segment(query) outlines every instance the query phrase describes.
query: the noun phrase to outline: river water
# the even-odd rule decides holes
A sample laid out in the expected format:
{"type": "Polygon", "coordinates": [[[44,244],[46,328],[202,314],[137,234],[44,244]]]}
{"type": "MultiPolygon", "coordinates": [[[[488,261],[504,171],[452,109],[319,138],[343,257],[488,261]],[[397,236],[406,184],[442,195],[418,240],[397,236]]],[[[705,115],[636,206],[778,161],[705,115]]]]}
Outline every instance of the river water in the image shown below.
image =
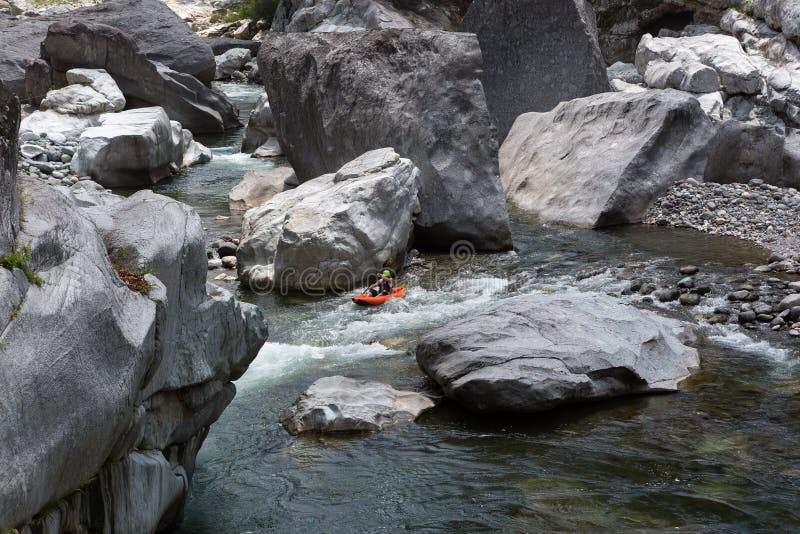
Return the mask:
{"type": "MultiPolygon", "coordinates": [[[[347,296],[255,295],[227,283],[242,299],[262,306],[270,324],[270,339],[237,386],[237,396],[213,427],[199,455],[191,493],[179,532],[332,532],[612,530],[644,530],[797,531],[800,524],[800,351],[783,336],[752,337],[734,326],[697,326],[703,367],[678,394],[629,398],[524,417],[476,417],[446,402],[415,422],[372,435],[336,437],[291,437],[277,422],[281,413],[316,378],[336,374],[387,382],[400,389],[433,390],[416,365],[413,350],[418,335],[499,299],[520,293],[589,290],[620,294],[628,271],[676,283],[678,266],[691,262],[734,283],[745,276],[744,263],[763,263],[765,252],[735,240],[685,231],[635,227],[603,232],[537,226],[517,213],[512,215],[516,253],[459,258],[425,255],[425,264],[407,274],[408,297],[373,310],[354,307],[347,296]],[[577,282],[578,271],[609,267],[609,271],[577,282]]],[[[286,162],[256,160],[238,153],[241,130],[222,137],[201,139],[214,148],[215,160],[159,185],[155,190],[187,202],[200,212],[210,238],[237,233],[241,218],[229,217],[226,194],[247,170],[286,162]]],[[[221,86],[239,106],[245,119],[261,88],[231,84],[221,86]]],[[[661,304],[659,312],[691,321],[695,311],[661,304]]],[[[621,296],[640,306],[656,306],[621,296]]]]}

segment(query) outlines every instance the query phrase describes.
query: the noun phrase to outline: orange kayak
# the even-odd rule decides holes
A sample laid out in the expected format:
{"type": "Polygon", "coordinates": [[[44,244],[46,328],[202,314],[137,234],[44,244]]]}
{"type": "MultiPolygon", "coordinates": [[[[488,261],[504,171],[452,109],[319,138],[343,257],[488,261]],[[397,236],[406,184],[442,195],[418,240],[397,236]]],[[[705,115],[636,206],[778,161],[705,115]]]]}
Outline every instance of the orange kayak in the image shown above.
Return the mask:
{"type": "Polygon", "coordinates": [[[393,298],[404,298],[406,294],[406,287],[398,287],[394,288],[391,295],[382,295],[374,297],[366,294],[363,294],[352,297],[352,301],[358,305],[373,306],[378,306],[383,304],[393,298]]]}

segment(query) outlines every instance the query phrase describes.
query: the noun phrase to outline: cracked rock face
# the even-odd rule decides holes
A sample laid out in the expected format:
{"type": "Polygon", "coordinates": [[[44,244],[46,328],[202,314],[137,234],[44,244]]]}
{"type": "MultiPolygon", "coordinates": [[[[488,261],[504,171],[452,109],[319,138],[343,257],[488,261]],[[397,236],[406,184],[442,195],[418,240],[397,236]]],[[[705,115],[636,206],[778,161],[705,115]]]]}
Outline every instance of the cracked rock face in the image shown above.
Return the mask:
{"type": "Polygon", "coordinates": [[[448,397],[476,412],[539,412],[565,404],[600,400],[623,395],[672,391],[700,365],[697,351],[682,344],[692,336],[687,328],[677,321],[631,307],[605,295],[589,293],[570,293],[550,295],[530,295],[504,300],[477,314],[455,321],[424,336],[417,347],[417,360],[421,368],[441,386],[448,397]]]}

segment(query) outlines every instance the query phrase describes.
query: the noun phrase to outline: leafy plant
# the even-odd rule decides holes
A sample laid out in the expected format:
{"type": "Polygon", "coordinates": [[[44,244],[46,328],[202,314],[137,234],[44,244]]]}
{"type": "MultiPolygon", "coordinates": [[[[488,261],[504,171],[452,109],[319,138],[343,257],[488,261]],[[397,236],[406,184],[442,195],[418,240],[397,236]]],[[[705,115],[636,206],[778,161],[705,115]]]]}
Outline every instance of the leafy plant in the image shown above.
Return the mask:
{"type": "Polygon", "coordinates": [[[278,0],[246,0],[245,2],[237,6],[228,9],[222,17],[222,21],[230,23],[245,19],[257,20],[264,19],[268,22],[271,22],[278,5],[278,0]]]}
{"type": "Polygon", "coordinates": [[[17,245],[12,252],[0,258],[0,267],[12,271],[17,268],[21,269],[26,276],[29,282],[40,287],[44,284],[44,280],[35,273],[28,265],[31,259],[31,253],[29,247],[22,245],[17,245]]]}

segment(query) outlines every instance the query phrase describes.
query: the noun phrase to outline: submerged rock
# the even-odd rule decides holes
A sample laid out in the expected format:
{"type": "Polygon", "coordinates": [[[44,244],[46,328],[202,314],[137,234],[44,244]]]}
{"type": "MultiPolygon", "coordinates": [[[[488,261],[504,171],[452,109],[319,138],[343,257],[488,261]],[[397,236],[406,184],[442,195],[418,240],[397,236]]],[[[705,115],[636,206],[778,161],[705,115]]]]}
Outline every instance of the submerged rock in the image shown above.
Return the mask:
{"type": "Polygon", "coordinates": [[[292,434],[311,432],[321,433],[366,431],[373,432],[382,430],[386,427],[401,422],[415,420],[420,414],[434,406],[434,402],[428,397],[419,393],[395,390],[391,386],[377,382],[361,381],[339,376],[320,378],[310,386],[281,418],[281,423],[292,434]]]}
{"type": "Polygon", "coordinates": [[[496,146],[483,90],[478,78],[482,66],[477,37],[461,33],[408,30],[385,30],[381,31],[319,34],[278,34],[263,43],[258,60],[282,146],[301,182],[337,170],[345,163],[370,150],[392,145],[401,156],[410,158],[420,170],[420,199],[422,210],[416,221],[415,239],[431,247],[448,247],[456,240],[469,239],[476,248],[494,250],[510,248],[511,236],[496,165],[496,146]]]}
{"type": "Polygon", "coordinates": [[[539,412],[565,404],[600,400],[623,395],[675,391],[680,383],[699,365],[698,352],[682,344],[692,334],[679,322],[625,305],[606,295],[587,293],[571,293],[548,295],[530,295],[506,299],[468,317],[454,321],[424,336],[417,347],[417,360],[421,368],[441,386],[448,397],[476,412],[539,412]]]}
{"type": "Polygon", "coordinates": [[[264,204],[247,212],[242,223],[242,238],[237,254],[239,277],[254,290],[261,291],[278,287],[310,291],[329,290],[348,290],[361,283],[392,259],[393,264],[402,265],[412,228],[414,213],[418,207],[417,182],[419,171],[409,159],[401,159],[391,147],[367,153],[348,164],[344,175],[330,174],[305,182],[295,189],[279,193],[264,204]]]}
{"type": "Polygon", "coordinates": [[[671,90],[653,91],[642,93],[608,93],[562,103],[549,113],[530,113],[519,117],[500,151],[501,177],[509,202],[545,221],[597,227],[641,221],[649,205],[679,179],[702,174],[708,141],[714,133],[711,123],[693,96],[671,90]]]}
{"type": "Polygon", "coordinates": [[[523,113],[549,111],[560,102],[610,91],[605,67],[598,44],[595,14],[590,4],[584,0],[474,0],[458,30],[477,34],[483,58],[484,69],[481,78],[486,94],[488,106],[498,130],[498,140],[503,141],[517,117],[523,113]]]}

